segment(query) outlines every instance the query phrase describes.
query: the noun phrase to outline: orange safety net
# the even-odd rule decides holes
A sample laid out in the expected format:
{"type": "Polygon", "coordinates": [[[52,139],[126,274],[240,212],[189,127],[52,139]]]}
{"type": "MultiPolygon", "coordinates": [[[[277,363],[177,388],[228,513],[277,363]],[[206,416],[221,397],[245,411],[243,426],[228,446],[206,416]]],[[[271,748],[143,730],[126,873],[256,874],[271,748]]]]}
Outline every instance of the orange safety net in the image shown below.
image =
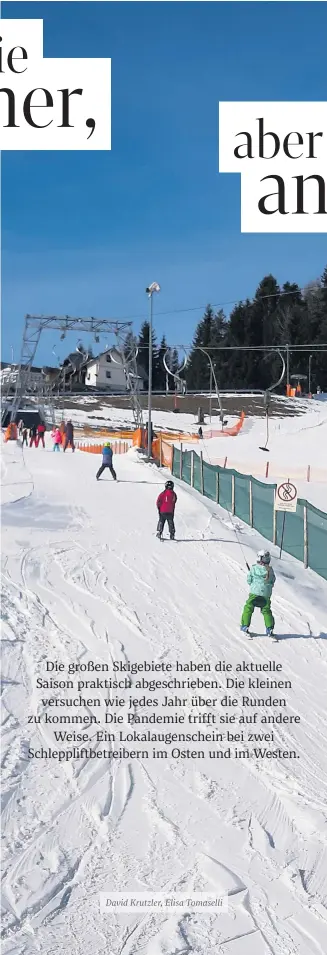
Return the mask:
{"type": "MultiPolygon", "coordinates": [[[[155,442],[170,442],[172,443],[180,441],[182,443],[199,443],[201,440],[198,435],[193,433],[179,432],[160,431],[152,443],[153,456],[159,459],[159,445],[155,442]]],[[[210,431],[205,433],[204,437],[207,439],[223,436],[236,436],[240,431],[243,425],[245,418],[245,414],[243,410],[239,420],[234,426],[218,431],[210,431]]],[[[133,432],[133,445],[139,448],[147,448],[147,433],[144,429],[139,428],[133,432]]]]}
{"type": "Polygon", "coordinates": [[[158,461],[160,465],[166,467],[171,468],[172,464],[172,456],[173,452],[171,444],[164,441],[160,437],[155,439],[152,443],[152,455],[155,460],[158,461]]]}
{"type": "Polygon", "coordinates": [[[9,440],[17,440],[18,435],[18,431],[17,426],[14,422],[11,422],[7,427],[6,429],[4,439],[6,443],[9,440]]]}
{"type": "MultiPolygon", "coordinates": [[[[75,445],[78,450],[83,451],[90,453],[97,454],[102,454],[104,445],[102,444],[83,445],[78,442],[75,445]]],[[[119,441],[114,443],[111,445],[113,454],[125,454],[129,450],[129,446],[127,442],[123,442],[119,441]]]]}
{"type": "Polygon", "coordinates": [[[233,427],[229,428],[222,429],[224,430],[207,432],[204,437],[209,438],[229,436],[236,436],[240,431],[243,425],[245,418],[245,414],[243,410],[239,420],[233,427]]]}
{"type": "MultiPolygon", "coordinates": [[[[160,431],[152,443],[152,450],[153,456],[159,460],[159,442],[165,443],[179,441],[185,443],[197,443],[201,440],[197,434],[181,432],[160,431]]],[[[147,433],[145,428],[138,428],[132,432],[130,431],[122,431],[114,434],[110,433],[110,437],[115,437],[129,439],[132,443],[134,447],[147,449],[147,433]]],[[[245,416],[243,411],[239,420],[233,427],[218,431],[214,431],[206,432],[205,438],[209,438],[221,436],[236,436],[242,428],[245,416]]],[[[95,434],[90,427],[84,429],[85,434],[95,434]]],[[[96,432],[98,434],[108,438],[108,432],[96,432]]],[[[169,462],[168,466],[170,466],[170,456],[166,450],[165,455],[169,462]]]]}
{"type": "Polygon", "coordinates": [[[143,446],[143,429],[139,428],[133,432],[132,439],[133,446],[140,448],[144,447],[143,446]]]}
{"type": "Polygon", "coordinates": [[[169,444],[165,441],[161,440],[161,465],[170,469],[171,469],[172,465],[173,450],[171,444],[169,444]]]}
{"type": "MultiPolygon", "coordinates": [[[[126,430],[109,431],[109,429],[102,428],[104,429],[97,430],[96,433],[99,438],[105,438],[108,440],[114,439],[121,440],[128,440],[132,441],[134,433],[132,430],[126,430]]],[[[81,430],[82,434],[85,434],[85,436],[90,436],[94,435],[94,429],[88,426],[84,426],[81,430]]]]}

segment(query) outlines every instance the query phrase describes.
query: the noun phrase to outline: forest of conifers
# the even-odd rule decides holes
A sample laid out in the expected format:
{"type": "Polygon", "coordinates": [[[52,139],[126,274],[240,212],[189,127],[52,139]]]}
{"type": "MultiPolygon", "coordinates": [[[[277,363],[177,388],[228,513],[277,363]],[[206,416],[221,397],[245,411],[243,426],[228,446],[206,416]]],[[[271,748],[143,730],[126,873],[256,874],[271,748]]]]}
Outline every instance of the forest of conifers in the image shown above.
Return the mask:
{"type": "MultiPolygon", "coordinates": [[[[297,284],[287,282],[280,288],[273,275],[266,276],[259,285],[253,298],[236,304],[227,318],[222,309],[215,311],[209,304],[195,330],[192,346],[186,368],[182,373],[189,390],[208,389],[210,384],[210,368],[207,358],[198,348],[203,346],[210,354],[220,388],[265,389],[280,377],[281,361],[277,354],[251,349],[262,346],[290,346],[290,375],[308,375],[308,361],[311,353],[311,389],[316,391],[317,385],[327,392],[327,266],[322,276],[302,290],[297,284]],[[293,346],[310,345],[307,351],[296,351],[293,346]]],[[[162,363],[168,346],[174,345],[163,336],[159,346],[154,331],[153,338],[153,390],[164,390],[166,386],[166,373],[162,363]]],[[[138,361],[146,373],[148,368],[149,336],[149,324],[146,320],[142,325],[138,339],[138,361]]],[[[180,359],[176,350],[169,355],[170,368],[176,372],[180,359]]],[[[170,376],[170,388],[174,390],[174,380],[170,376]]]]}

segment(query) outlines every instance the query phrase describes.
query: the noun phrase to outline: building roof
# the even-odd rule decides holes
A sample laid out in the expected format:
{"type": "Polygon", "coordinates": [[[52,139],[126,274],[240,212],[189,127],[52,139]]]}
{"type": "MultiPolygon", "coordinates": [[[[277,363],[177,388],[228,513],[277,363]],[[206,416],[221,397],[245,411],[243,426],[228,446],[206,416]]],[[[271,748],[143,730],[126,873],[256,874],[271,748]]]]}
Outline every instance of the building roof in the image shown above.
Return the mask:
{"type": "Polygon", "coordinates": [[[90,357],[87,362],[87,367],[93,364],[98,361],[104,356],[111,353],[111,352],[116,349],[111,349],[109,348],[100,353],[98,354],[100,355],[90,357]]]}
{"type": "Polygon", "coordinates": [[[67,367],[72,366],[75,371],[79,370],[82,366],[87,365],[88,361],[85,355],[77,351],[73,351],[67,356],[62,363],[62,367],[67,367]]]}

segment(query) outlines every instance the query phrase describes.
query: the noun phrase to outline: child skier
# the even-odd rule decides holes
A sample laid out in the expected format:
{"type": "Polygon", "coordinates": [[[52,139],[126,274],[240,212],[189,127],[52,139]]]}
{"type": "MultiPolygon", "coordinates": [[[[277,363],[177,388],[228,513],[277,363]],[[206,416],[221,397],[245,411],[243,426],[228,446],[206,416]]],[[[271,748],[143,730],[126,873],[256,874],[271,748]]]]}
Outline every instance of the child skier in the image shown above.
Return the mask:
{"type": "Polygon", "coordinates": [[[250,626],[252,617],[255,607],[260,608],[263,615],[266,628],[266,634],[270,636],[273,632],[275,622],[271,610],[270,604],[273,587],[276,579],[275,574],[270,565],[271,556],[269,551],[259,551],[257,557],[257,563],[252,566],[247,577],[247,581],[250,586],[250,593],[243,609],[241,624],[241,630],[247,632],[250,626]]]}
{"type": "Polygon", "coordinates": [[[62,443],[62,436],[61,432],[59,428],[54,428],[51,434],[51,436],[54,442],[53,449],[53,451],[60,451],[60,446],[62,443]]]}
{"type": "Polygon", "coordinates": [[[33,445],[37,448],[37,427],[35,424],[30,427],[29,433],[30,443],[29,445],[30,449],[33,445]]]}
{"type": "Polygon", "coordinates": [[[170,539],[173,540],[175,536],[174,513],[177,500],[177,496],[174,490],[174,481],[168,480],[165,485],[165,490],[159,494],[156,504],[158,510],[159,518],[157,528],[157,538],[162,539],[163,530],[166,522],[167,521],[170,534],[170,539]]]}
{"type": "Polygon", "coordinates": [[[37,427],[37,446],[36,444],[37,448],[41,442],[44,449],[45,447],[45,442],[44,437],[46,429],[46,428],[43,422],[40,422],[37,427]]]}
{"type": "Polygon", "coordinates": [[[96,480],[98,480],[105,469],[108,468],[112,476],[114,481],[118,480],[113,465],[113,453],[110,442],[105,442],[102,453],[102,463],[96,475],[96,480]]]}

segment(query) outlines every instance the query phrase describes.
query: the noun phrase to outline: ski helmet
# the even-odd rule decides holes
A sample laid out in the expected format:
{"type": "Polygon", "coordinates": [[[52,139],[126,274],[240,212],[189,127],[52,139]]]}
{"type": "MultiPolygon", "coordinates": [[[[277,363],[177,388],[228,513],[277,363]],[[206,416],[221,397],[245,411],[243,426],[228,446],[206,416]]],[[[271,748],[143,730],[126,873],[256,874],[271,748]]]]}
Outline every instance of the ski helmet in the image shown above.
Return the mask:
{"type": "Polygon", "coordinates": [[[111,446],[110,442],[105,442],[104,447],[111,447],[111,446]]]}
{"type": "Polygon", "coordinates": [[[170,481],[167,481],[165,485],[165,489],[169,489],[172,490],[174,489],[174,485],[173,481],[169,480],[170,481]]]}
{"type": "Polygon", "coordinates": [[[270,551],[266,551],[262,550],[258,552],[257,557],[257,562],[260,563],[265,564],[269,564],[271,559],[270,551]]]}

